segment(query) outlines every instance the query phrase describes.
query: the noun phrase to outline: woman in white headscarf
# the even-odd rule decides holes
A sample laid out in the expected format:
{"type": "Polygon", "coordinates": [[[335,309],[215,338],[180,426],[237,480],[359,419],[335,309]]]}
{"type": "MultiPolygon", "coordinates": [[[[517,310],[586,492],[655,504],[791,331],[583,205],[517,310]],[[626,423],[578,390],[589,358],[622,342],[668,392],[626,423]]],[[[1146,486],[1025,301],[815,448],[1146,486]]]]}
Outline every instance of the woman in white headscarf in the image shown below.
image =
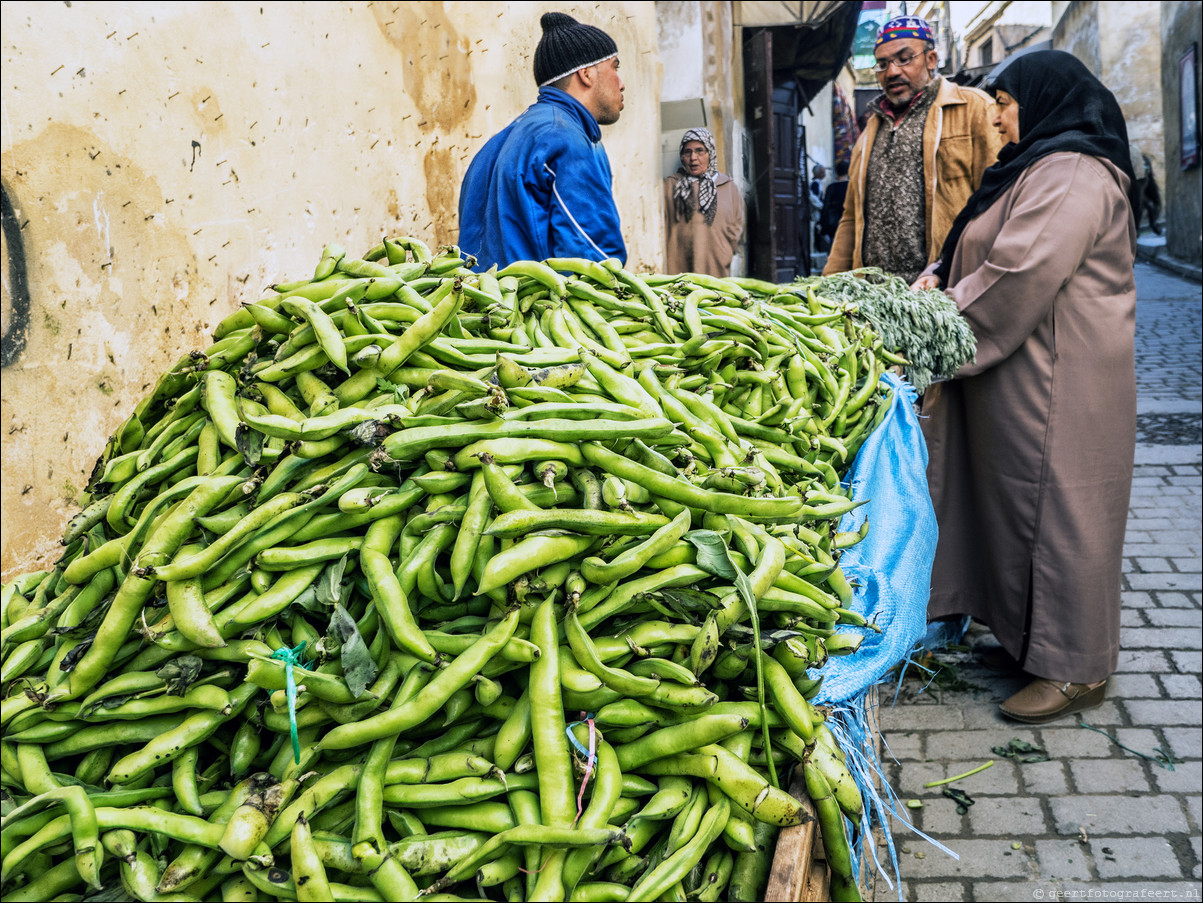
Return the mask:
{"type": "Polygon", "coordinates": [[[666,220],[666,270],[670,273],[694,272],[722,277],[731,275],[731,262],[743,231],[744,221],[744,202],[731,178],[717,170],[714,137],[705,127],[687,130],[681,141],[680,153],[681,164],[676,173],[664,181],[664,197],[666,220]]]}

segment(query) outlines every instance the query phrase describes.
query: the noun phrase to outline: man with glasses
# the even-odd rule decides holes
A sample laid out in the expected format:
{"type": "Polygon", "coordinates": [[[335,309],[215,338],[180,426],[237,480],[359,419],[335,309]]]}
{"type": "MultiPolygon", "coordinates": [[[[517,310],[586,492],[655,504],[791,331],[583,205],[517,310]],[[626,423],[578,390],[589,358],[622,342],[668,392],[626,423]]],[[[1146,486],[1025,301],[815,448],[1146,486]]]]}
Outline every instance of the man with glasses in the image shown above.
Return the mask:
{"type": "Polygon", "coordinates": [[[923,18],[901,15],[884,24],[876,41],[874,70],[884,92],[872,102],[866,127],[853,149],[846,203],[824,270],[824,275],[867,266],[877,267],[912,282],[926,266],[937,258],[954,219],[979,184],[984,170],[994,163],[1003,140],[991,124],[991,98],[981,90],[959,86],[939,76],[937,53],[931,28],[923,18]]]}

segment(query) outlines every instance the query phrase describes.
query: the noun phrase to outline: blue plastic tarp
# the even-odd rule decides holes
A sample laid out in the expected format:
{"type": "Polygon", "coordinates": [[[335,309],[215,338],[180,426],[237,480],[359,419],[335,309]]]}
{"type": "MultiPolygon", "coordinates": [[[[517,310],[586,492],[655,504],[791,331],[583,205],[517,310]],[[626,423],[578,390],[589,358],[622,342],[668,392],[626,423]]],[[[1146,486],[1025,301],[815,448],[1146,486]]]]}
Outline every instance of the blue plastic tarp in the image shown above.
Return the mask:
{"type": "Polygon", "coordinates": [[[838,564],[855,591],[851,608],[882,631],[841,625],[840,631],[864,633],[864,639],[855,654],[832,657],[815,675],[823,674],[823,682],[816,702],[823,704],[841,703],[860,696],[906,658],[927,632],[926,613],[938,530],[926,479],[927,451],[914,407],[916,395],[910,384],[889,372],[881,380],[895,391],[884,419],[859,449],[848,477],[854,501],[870,500],[840,519],[839,531],[857,531],[866,517],[870,520],[866,538],[843,552],[838,564]]]}

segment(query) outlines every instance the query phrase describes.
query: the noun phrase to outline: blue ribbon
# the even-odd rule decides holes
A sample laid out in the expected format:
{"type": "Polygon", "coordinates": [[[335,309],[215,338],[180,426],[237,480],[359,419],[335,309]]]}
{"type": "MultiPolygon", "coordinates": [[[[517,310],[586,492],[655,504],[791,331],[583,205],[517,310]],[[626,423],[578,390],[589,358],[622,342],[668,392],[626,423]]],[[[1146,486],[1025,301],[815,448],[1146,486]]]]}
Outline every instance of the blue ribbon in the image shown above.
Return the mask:
{"type": "Polygon", "coordinates": [[[571,722],[566,727],[566,734],[570,742],[575,748],[586,760],[591,765],[596,757],[596,753],[587,748],[578,741],[573,733],[573,727],[580,725],[588,725],[589,721],[594,719],[593,713],[588,713],[583,720],[571,722]]]}

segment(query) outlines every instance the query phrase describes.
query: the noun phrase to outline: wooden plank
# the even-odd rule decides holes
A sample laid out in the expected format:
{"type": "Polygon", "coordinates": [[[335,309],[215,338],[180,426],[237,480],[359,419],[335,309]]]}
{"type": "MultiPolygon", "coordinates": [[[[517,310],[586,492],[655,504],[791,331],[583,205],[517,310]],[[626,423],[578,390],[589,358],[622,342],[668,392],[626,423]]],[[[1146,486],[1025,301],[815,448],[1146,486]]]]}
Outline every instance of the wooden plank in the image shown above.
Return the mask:
{"type": "MultiPolygon", "coordinates": [[[[873,744],[874,760],[881,763],[881,737],[878,717],[879,695],[879,685],[874,685],[868,692],[866,703],[867,722],[873,744]]],[[[870,864],[870,855],[866,855],[861,865],[861,883],[863,899],[872,900],[875,896],[877,872],[870,864]]],[[[872,843],[876,848],[882,845],[882,825],[876,822],[873,826],[873,837],[866,840],[866,845],[872,843]]],[[[879,795],[883,793],[882,777],[879,773],[874,775],[874,786],[879,795]]]]}
{"type": "MultiPolygon", "coordinates": [[[[783,828],[779,835],[773,863],[765,893],[765,903],[795,903],[799,901],[819,898],[804,896],[810,883],[814,848],[819,841],[818,823],[815,817],[813,806],[807,794],[801,769],[796,767],[789,792],[801,802],[804,813],[803,823],[783,828]]],[[[826,870],[825,862],[821,867],[825,874],[826,870]]]]}
{"type": "Polygon", "coordinates": [[[815,901],[827,901],[831,900],[830,875],[820,838],[816,843],[806,886],[803,891],[803,895],[797,899],[808,902],[815,901]]]}
{"type": "MultiPolygon", "coordinates": [[[[780,833],[765,896],[765,903],[817,903],[830,900],[830,878],[818,823],[815,817],[813,806],[806,791],[804,778],[800,768],[795,768],[789,792],[803,804],[804,820],[802,824],[785,828],[780,833]]],[[[878,692],[876,685],[867,693],[866,704],[870,737],[876,758],[880,758],[880,738],[877,719],[878,692]]],[[[865,859],[862,865],[861,883],[862,899],[871,899],[875,876],[865,859]]]]}

